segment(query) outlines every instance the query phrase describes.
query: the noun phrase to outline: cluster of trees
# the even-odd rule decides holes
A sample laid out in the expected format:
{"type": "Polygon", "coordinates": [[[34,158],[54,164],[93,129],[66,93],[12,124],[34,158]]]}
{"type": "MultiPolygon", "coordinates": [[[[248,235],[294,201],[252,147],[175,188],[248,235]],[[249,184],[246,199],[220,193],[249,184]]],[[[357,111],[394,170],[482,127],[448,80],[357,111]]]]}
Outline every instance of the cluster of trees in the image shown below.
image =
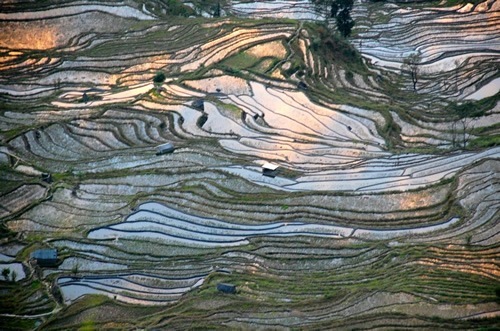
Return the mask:
{"type": "Polygon", "coordinates": [[[2,271],[2,276],[4,277],[5,281],[9,281],[9,274],[10,276],[10,281],[15,282],[17,278],[17,273],[14,271],[10,272],[12,271],[8,268],[4,268],[2,271]]]}
{"type": "Polygon", "coordinates": [[[153,82],[159,84],[163,83],[165,81],[166,77],[164,73],[162,72],[157,72],[153,78],[153,82]]]}
{"type": "Polygon", "coordinates": [[[353,0],[310,0],[315,5],[316,11],[324,14],[326,18],[335,18],[337,28],[339,32],[343,37],[347,38],[351,33],[355,23],[350,14],[353,6],[353,0]]]}
{"type": "Polygon", "coordinates": [[[163,72],[159,71],[160,72],[157,72],[153,78],[153,82],[155,87],[156,94],[157,93],[161,91],[165,89],[162,86],[166,78],[166,76],[163,72]]]}
{"type": "Polygon", "coordinates": [[[168,15],[177,16],[181,16],[202,15],[203,13],[207,13],[214,17],[221,17],[221,8],[227,4],[227,0],[195,0],[191,1],[193,8],[184,4],[182,0],[164,0],[163,5],[168,15]]]}
{"type": "Polygon", "coordinates": [[[204,12],[208,13],[214,17],[220,17],[221,15],[221,8],[222,8],[227,5],[227,0],[193,0],[192,2],[194,6],[194,7],[199,13],[200,14],[204,12]]]}
{"type": "MultiPolygon", "coordinates": [[[[345,38],[349,37],[355,24],[355,23],[350,14],[353,7],[353,0],[310,0],[314,5],[317,12],[325,16],[326,19],[335,17],[337,30],[345,38]]],[[[402,73],[409,75],[413,84],[413,88],[416,92],[420,73],[420,66],[422,58],[420,53],[417,52],[410,55],[404,59],[401,69],[402,73]]]]}
{"type": "MultiPolygon", "coordinates": [[[[350,35],[355,23],[350,15],[353,5],[353,0],[311,0],[315,7],[315,10],[325,16],[325,19],[335,18],[337,30],[345,39],[350,35]]],[[[469,132],[473,129],[472,121],[471,117],[478,116],[481,111],[471,103],[467,102],[459,105],[455,104],[451,107],[450,112],[455,114],[455,119],[451,126],[452,148],[466,148],[470,138],[469,132]]],[[[408,76],[411,80],[413,86],[413,90],[416,91],[421,72],[422,57],[421,52],[417,51],[404,58],[401,68],[401,73],[408,76]]],[[[458,82],[458,64],[456,64],[455,79],[458,82]]],[[[329,49],[333,52],[337,47],[332,45],[329,49]]],[[[329,40],[327,45],[333,44],[329,40]]]]}
{"type": "Polygon", "coordinates": [[[192,10],[188,7],[183,4],[182,1],[178,0],[164,0],[164,8],[165,8],[168,15],[177,16],[183,16],[187,17],[191,15],[192,14],[192,10]]]}

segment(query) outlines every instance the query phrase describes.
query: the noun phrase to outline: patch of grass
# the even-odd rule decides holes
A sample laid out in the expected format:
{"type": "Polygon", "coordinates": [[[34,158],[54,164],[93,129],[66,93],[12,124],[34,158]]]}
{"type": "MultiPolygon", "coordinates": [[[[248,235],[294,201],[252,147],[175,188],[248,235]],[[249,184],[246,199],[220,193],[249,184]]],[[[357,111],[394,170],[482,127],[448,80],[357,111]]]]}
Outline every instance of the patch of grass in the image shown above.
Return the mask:
{"type": "Polygon", "coordinates": [[[237,106],[233,104],[220,103],[221,107],[225,109],[226,110],[233,111],[233,112],[241,114],[242,110],[237,106]]]}
{"type": "Polygon", "coordinates": [[[92,331],[97,330],[95,323],[93,320],[88,319],[82,323],[82,326],[78,328],[78,331],[92,331]]]}
{"type": "Polygon", "coordinates": [[[493,136],[487,136],[481,137],[474,139],[469,142],[468,147],[473,148],[471,149],[482,148],[486,148],[490,147],[499,146],[500,144],[500,135],[497,135],[493,136]]]}
{"type": "Polygon", "coordinates": [[[25,240],[32,243],[39,242],[43,242],[43,241],[46,237],[46,233],[30,232],[28,232],[25,237],[27,239],[25,240]]]}
{"type": "Polygon", "coordinates": [[[244,113],[242,109],[237,106],[233,104],[227,104],[220,101],[216,99],[210,101],[216,104],[217,108],[221,111],[221,113],[236,121],[241,120],[243,113],[244,113]]]}
{"type": "Polygon", "coordinates": [[[452,114],[459,118],[473,118],[477,117],[484,116],[486,112],[494,107],[500,100],[500,92],[496,94],[496,95],[479,100],[475,101],[467,101],[462,103],[458,103],[454,102],[449,104],[447,108],[447,112],[452,114]]]}
{"type": "Polygon", "coordinates": [[[66,315],[70,315],[90,308],[93,307],[99,306],[111,300],[107,296],[101,295],[96,295],[92,294],[94,295],[87,295],[82,298],[81,299],[76,301],[75,303],[68,307],[68,310],[66,311],[66,315]]]}
{"type": "Polygon", "coordinates": [[[32,330],[36,329],[36,320],[30,319],[23,319],[11,317],[3,316],[0,319],[0,330],[32,330]]]}
{"type": "Polygon", "coordinates": [[[230,57],[222,62],[222,66],[224,66],[233,70],[238,70],[250,68],[257,64],[260,60],[260,59],[245,52],[241,52],[237,54],[230,57]]]}
{"type": "Polygon", "coordinates": [[[41,288],[41,284],[42,285],[40,281],[38,280],[33,281],[30,285],[30,287],[29,285],[31,291],[35,291],[41,288]]]}
{"type": "Polygon", "coordinates": [[[291,179],[295,179],[303,175],[303,173],[299,171],[290,169],[288,168],[280,167],[277,171],[277,175],[281,177],[283,177],[291,179]]]}
{"type": "Polygon", "coordinates": [[[150,95],[154,98],[160,98],[162,97],[160,93],[158,88],[153,88],[149,90],[148,93],[150,95]]]}
{"type": "Polygon", "coordinates": [[[386,141],[389,148],[396,146],[401,140],[400,136],[401,132],[401,128],[400,127],[392,118],[392,116],[388,115],[389,116],[384,116],[386,121],[386,123],[382,129],[381,128],[381,133],[385,138],[386,136],[386,141]]]}
{"type": "Polygon", "coordinates": [[[9,141],[15,138],[32,129],[34,128],[30,126],[18,126],[18,127],[11,129],[7,131],[2,132],[2,134],[4,138],[5,141],[9,141]]]}
{"type": "Polygon", "coordinates": [[[278,62],[281,61],[277,58],[271,57],[265,57],[260,59],[260,60],[257,64],[252,67],[252,70],[258,72],[256,73],[264,74],[271,69],[275,67],[278,62]]]}
{"type": "Polygon", "coordinates": [[[493,125],[489,126],[481,127],[477,128],[473,128],[471,131],[472,134],[476,135],[480,135],[495,134],[499,132],[500,132],[500,123],[494,123],[493,125]]]}

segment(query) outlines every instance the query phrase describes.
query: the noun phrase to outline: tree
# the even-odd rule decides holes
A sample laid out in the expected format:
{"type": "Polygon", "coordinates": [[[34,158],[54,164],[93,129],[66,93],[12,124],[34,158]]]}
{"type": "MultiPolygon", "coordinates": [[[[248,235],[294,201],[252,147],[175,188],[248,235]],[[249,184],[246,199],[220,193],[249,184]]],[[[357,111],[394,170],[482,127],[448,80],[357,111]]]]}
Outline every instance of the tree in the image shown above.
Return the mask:
{"type": "Polygon", "coordinates": [[[2,273],[2,275],[7,282],[9,278],[8,278],[10,273],[10,269],[8,268],[3,268],[2,273]]]}
{"type": "Polygon", "coordinates": [[[456,60],[454,61],[455,67],[455,91],[457,92],[459,91],[458,87],[459,81],[458,75],[459,77],[459,68],[461,63],[460,60],[456,60]]]}
{"type": "Polygon", "coordinates": [[[453,149],[455,149],[457,146],[458,148],[458,131],[457,127],[458,121],[455,121],[452,123],[451,130],[452,139],[451,144],[453,149]]]}
{"type": "Polygon", "coordinates": [[[89,97],[86,92],[84,92],[81,100],[84,104],[85,103],[89,102],[89,97]]]}
{"type": "Polygon", "coordinates": [[[162,2],[165,7],[166,7],[166,11],[168,15],[177,16],[182,16],[187,17],[193,14],[194,13],[192,9],[188,6],[184,4],[181,0],[166,0],[162,2]]]}
{"type": "Polygon", "coordinates": [[[336,26],[341,35],[346,38],[350,35],[355,23],[350,14],[353,6],[353,0],[310,0],[314,5],[317,12],[321,12],[325,13],[326,17],[335,18],[336,20],[336,26]]]}
{"type": "Polygon", "coordinates": [[[462,147],[465,149],[467,145],[470,138],[470,137],[467,133],[468,130],[472,128],[471,125],[471,120],[465,117],[460,119],[461,128],[460,129],[462,143],[462,147]]]}
{"type": "Polygon", "coordinates": [[[348,9],[342,9],[338,14],[336,17],[336,24],[339,31],[344,38],[347,38],[351,33],[353,27],[354,27],[355,23],[353,19],[351,18],[350,13],[348,9]]]}
{"type": "Polygon", "coordinates": [[[421,57],[420,53],[417,52],[410,55],[403,60],[402,71],[405,72],[409,73],[412,80],[413,85],[413,89],[416,90],[416,85],[418,81],[420,72],[420,67],[421,57]]]}
{"type": "Polygon", "coordinates": [[[221,8],[220,1],[217,1],[215,5],[214,4],[212,8],[211,8],[213,11],[213,17],[220,17],[221,13],[221,8]]]}
{"type": "Polygon", "coordinates": [[[153,82],[156,83],[160,84],[161,83],[165,81],[166,77],[164,73],[162,72],[157,72],[153,79],[153,82]]]}
{"type": "Polygon", "coordinates": [[[457,103],[452,102],[447,108],[448,112],[453,115],[454,121],[451,126],[452,140],[452,146],[456,148],[466,148],[471,138],[470,132],[474,131],[474,120],[485,115],[487,111],[496,105],[496,99],[492,98],[491,103],[484,100],[474,102],[468,101],[457,103]]]}
{"type": "Polygon", "coordinates": [[[221,15],[221,9],[222,7],[227,5],[227,0],[193,0],[192,2],[194,7],[197,11],[199,15],[202,15],[204,11],[213,17],[220,17],[221,15]]]}

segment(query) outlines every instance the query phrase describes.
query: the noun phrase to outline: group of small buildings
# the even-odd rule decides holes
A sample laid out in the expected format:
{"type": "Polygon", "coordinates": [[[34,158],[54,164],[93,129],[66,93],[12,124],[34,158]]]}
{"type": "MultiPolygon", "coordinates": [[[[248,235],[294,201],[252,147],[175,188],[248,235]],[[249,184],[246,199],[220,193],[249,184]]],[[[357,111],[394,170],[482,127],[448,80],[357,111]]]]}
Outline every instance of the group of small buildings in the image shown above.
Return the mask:
{"type": "MultiPolygon", "coordinates": [[[[54,267],[58,265],[60,261],[58,258],[58,254],[56,249],[44,248],[46,249],[40,249],[33,251],[30,255],[30,260],[38,266],[41,267],[54,267]]],[[[279,167],[278,165],[267,162],[262,165],[262,175],[270,177],[275,177],[279,167]]],[[[160,155],[172,153],[175,149],[174,143],[168,142],[156,146],[156,155],[160,155]]],[[[216,286],[217,291],[228,294],[236,294],[237,290],[236,285],[225,283],[218,283],[216,286]]],[[[45,173],[42,176],[42,180],[50,184],[53,180],[51,174],[45,173]]],[[[199,109],[203,110],[204,107],[202,99],[194,101],[193,106],[199,109]]],[[[88,97],[86,93],[84,93],[84,102],[88,102],[88,97]]]]}
{"type": "MultiPolygon", "coordinates": [[[[57,251],[56,249],[39,249],[34,251],[30,255],[30,260],[40,267],[53,267],[58,265],[59,261],[57,251]]],[[[218,283],[216,286],[217,291],[228,294],[236,294],[237,290],[236,285],[231,284],[227,283],[218,283]]]]}

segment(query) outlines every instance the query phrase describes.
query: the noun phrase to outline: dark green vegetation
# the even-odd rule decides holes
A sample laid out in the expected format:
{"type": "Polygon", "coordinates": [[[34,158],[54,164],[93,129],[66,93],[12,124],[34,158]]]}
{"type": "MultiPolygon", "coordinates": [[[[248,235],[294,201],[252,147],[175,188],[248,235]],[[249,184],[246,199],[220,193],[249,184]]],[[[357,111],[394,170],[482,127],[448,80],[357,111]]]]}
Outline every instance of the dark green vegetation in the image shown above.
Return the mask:
{"type": "Polygon", "coordinates": [[[161,83],[165,81],[166,77],[164,73],[162,72],[158,72],[153,78],[153,82],[157,83],[161,83]]]}
{"type": "Polygon", "coordinates": [[[326,19],[331,18],[335,18],[336,26],[340,34],[345,38],[350,37],[353,26],[354,28],[355,23],[351,15],[351,11],[353,7],[353,0],[311,0],[315,7],[318,12],[326,15],[326,19]]]}

